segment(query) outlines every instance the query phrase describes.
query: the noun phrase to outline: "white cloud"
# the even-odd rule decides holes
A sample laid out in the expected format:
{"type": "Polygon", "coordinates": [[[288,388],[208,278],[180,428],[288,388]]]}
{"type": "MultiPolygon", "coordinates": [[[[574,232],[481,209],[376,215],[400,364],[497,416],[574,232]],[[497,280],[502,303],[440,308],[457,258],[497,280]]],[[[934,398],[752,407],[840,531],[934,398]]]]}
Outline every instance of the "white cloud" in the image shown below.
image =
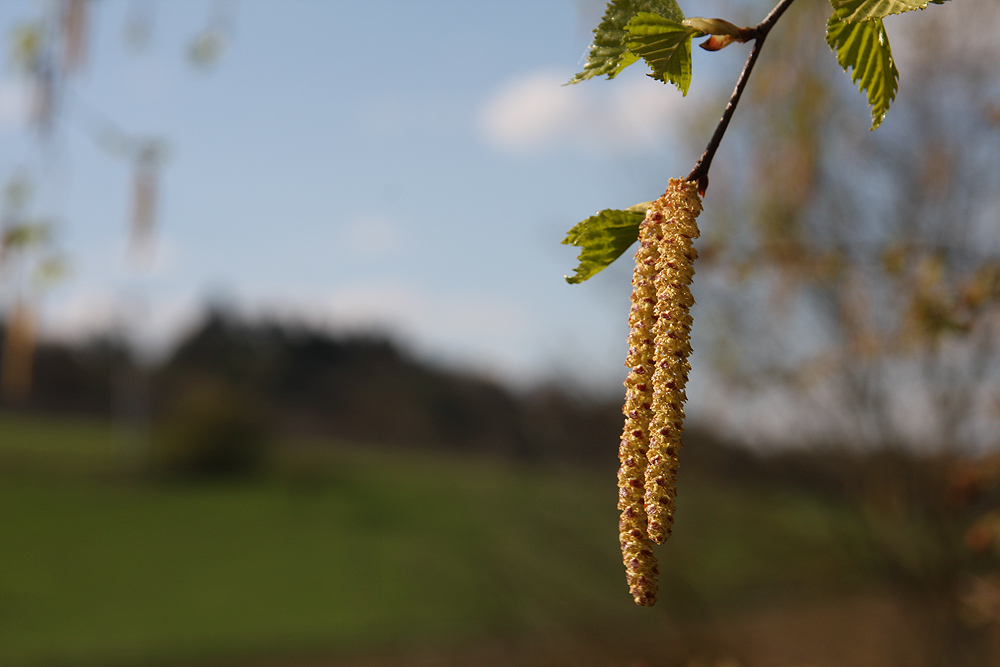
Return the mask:
{"type": "Polygon", "coordinates": [[[291,323],[302,322],[334,333],[385,333],[424,357],[466,368],[472,368],[507,379],[522,378],[538,373],[529,351],[533,327],[531,318],[513,302],[499,298],[489,298],[460,286],[441,293],[433,293],[416,285],[387,280],[379,283],[354,283],[323,291],[307,288],[288,288],[281,293],[259,299],[253,307],[237,309],[252,318],[256,313],[291,323]]]}
{"type": "Polygon", "coordinates": [[[630,78],[623,75],[611,82],[590,82],[569,86],[564,85],[571,75],[561,71],[545,70],[529,73],[505,83],[486,100],[481,110],[479,127],[486,139],[500,150],[517,154],[526,154],[571,148],[592,151],[634,152],[649,147],[660,149],[679,119],[681,95],[674,88],[644,76],[630,78]]]}
{"type": "MultiPolygon", "coordinates": [[[[463,366],[474,366],[499,374],[521,373],[532,363],[524,349],[533,331],[531,319],[513,302],[499,298],[485,299],[460,285],[439,295],[405,282],[389,280],[378,283],[353,283],[326,290],[295,285],[250,299],[238,293],[230,295],[224,305],[240,317],[305,324],[336,333],[382,332],[404,343],[423,355],[463,366]]],[[[43,301],[41,324],[42,334],[48,341],[75,342],[109,334],[126,338],[152,359],[167,351],[204,315],[204,297],[192,293],[144,294],[142,285],[113,287],[79,282],[64,286],[43,301]]]]}
{"type": "MultiPolygon", "coordinates": [[[[616,386],[620,360],[612,359],[607,372],[592,350],[607,348],[605,340],[593,344],[564,330],[556,343],[550,323],[540,322],[530,308],[500,294],[485,295],[458,283],[439,293],[423,286],[389,278],[379,282],[357,282],[324,289],[315,286],[289,285],[252,296],[234,291],[224,300],[209,300],[248,321],[279,321],[290,325],[303,324],[336,334],[385,334],[422,358],[447,366],[479,372],[522,387],[556,376],[577,379],[596,386],[595,377],[614,379],[607,384],[616,386]]],[[[102,335],[121,336],[135,346],[145,360],[156,362],[203,320],[206,301],[203,292],[144,293],[142,285],[116,287],[76,283],[58,290],[44,300],[41,320],[42,334],[48,341],[75,342],[102,335]]]]}
{"type": "Polygon", "coordinates": [[[203,312],[202,305],[186,295],[180,294],[157,298],[142,294],[141,289],[117,288],[78,283],[70,286],[49,298],[43,300],[40,326],[42,338],[67,343],[73,343],[99,336],[120,336],[131,342],[142,356],[152,360],[168,353],[180,337],[197,323],[203,312]]]}

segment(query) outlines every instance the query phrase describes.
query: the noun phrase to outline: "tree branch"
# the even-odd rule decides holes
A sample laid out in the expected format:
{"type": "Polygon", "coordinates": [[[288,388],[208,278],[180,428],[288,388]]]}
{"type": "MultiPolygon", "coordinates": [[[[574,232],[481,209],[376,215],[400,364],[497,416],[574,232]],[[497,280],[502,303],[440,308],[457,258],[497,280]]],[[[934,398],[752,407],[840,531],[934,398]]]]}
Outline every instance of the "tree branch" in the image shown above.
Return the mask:
{"type": "Polygon", "coordinates": [[[754,40],[754,45],[741,73],[733,93],[706,149],[685,180],[698,182],[699,192],[703,197],[708,186],[708,174],[712,161],[726,131],[758,58],[760,51],[769,32],[780,17],[795,0],[781,0],[760,23],[746,30],[747,38],[741,41],[754,40]]]}

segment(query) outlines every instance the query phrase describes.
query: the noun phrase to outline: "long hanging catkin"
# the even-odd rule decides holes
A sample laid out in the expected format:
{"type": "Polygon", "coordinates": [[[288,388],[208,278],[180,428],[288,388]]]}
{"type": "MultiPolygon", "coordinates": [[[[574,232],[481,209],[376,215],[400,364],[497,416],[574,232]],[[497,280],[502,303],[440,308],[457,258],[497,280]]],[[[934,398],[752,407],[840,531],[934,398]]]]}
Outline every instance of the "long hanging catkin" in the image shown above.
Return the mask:
{"type": "Polygon", "coordinates": [[[620,466],[618,475],[620,520],[619,534],[630,592],[638,605],[649,606],[655,603],[658,570],[652,542],[660,543],[669,535],[673,517],[673,501],[687,376],[691,319],[689,310],[693,302],[689,288],[693,274],[692,264],[697,255],[691,241],[699,235],[695,218],[702,208],[695,183],[673,179],[666,193],[651,205],[639,230],[639,246],[635,258],[627,367],[631,368],[626,379],[625,422],[619,450],[620,466]]]}
{"type": "Polygon", "coordinates": [[[648,215],[639,229],[639,247],[636,253],[630,318],[629,350],[626,365],[631,368],[625,381],[626,397],[624,408],[625,422],[619,450],[620,467],[618,475],[620,521],[619,526],[620,540],[629,588],[637,604],[647,606],[654,604],[657,585],[657,564],[647,532],[647,519],[644,507],[644,493],[649,435],[648,430],[652,415],[654,356],[653,332],[655,321],[656,290],[654,281],[662,236],[660,225],[648,215]]]}
{"type": "Polygon", "coordinates": [[[692,350],[690,343],[692,319],[689,311],[694,302],[690,289],[694,273],[693,262],[698,257],[692,241],[699,236],[696,218],[702,208],[695,182],[672,179],[665,195],[657,203],[663,203],[653,215],[662,217],[661,225],[663,237],[656,267],[656,314],[652,413],[645,479],[645,509],[648,519],[647,534],[657,545],[666,540],[672,532],[678,460],[684,416],[685,389],[690,369],[688,358],[692,350]]]}

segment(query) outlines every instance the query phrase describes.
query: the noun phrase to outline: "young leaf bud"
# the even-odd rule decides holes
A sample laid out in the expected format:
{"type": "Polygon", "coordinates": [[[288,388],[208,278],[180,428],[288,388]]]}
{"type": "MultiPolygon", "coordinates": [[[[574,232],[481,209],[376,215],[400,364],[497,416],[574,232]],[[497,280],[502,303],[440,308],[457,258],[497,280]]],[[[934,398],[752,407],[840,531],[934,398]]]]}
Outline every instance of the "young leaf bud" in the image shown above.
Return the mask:
{"type": "Polygon", "coordinates": [[[682,21],[682,24],[707,35],[727,35],[735,38],[740,36],[742,31],[739,27],[726,20],[715,18],[710,19],[699,17],[692,17],[682,21]]]}
{"type": "Polygon", "coordinates": [[[699,17],[693,17],[684,20],[682,24],[704,35],[710,35],[709,39],[700,44],[701,48],[710,51],[718,51],[734,42],[745,42],[756,37],[751,28],[741,28],[728,21],[717,18],[710,19],[699,17]]]}
{"type": "Polygon", "coordinates": [[[700,47],[705,50],[714,52],[722,49],[734,42],[736,38],[730,35],[711,35],[709,39],[699,44],[700,47]]]}

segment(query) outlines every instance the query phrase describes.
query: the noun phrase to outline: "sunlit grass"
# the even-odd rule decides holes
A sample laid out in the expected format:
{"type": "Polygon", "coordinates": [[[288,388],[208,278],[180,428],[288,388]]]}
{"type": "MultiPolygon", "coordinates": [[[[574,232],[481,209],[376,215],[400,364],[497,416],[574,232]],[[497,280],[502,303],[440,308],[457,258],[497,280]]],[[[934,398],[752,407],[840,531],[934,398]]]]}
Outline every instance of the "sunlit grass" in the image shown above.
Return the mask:
{"type": "MultiPolygon", "coordinates": [[[[151,481],[124,475],[47,475],[37,472],[0,477],[0,625],[3,629],[0,665],[81,665],[265,654],[302,654],[379,649],[415,642],[449,644],[491,637],[643,628],[654,633],[690,610],[717,604],[747,591],[780,590],[818,579],[841,582],[863,575],[864,560],[848,538],[857,519],[849,510],[807,495],[734,487],[682,475],[676,536],[660,550],[663,593],[654,611],[636,608],[627,594],[618,548],[613,460],[610,470],[540,469],[421,453],[379,452],[329,443],[321,450],[290,443],[267,476],[229,483],[151,481]]],[[[0,418],[1,452],[91,455],[115,470],[110,427],[0,418]]]]}
{"type": "Polygon", "coordinates": [[[96,466],[106,469],[116,454],[116,444],[119,439],[113,429],[105,422],[90,419],[58,416],[26,416],[0,413],[0,461],[15,463],[21,462],[44,467],[49,470],[92,468],[96,466]]]}

